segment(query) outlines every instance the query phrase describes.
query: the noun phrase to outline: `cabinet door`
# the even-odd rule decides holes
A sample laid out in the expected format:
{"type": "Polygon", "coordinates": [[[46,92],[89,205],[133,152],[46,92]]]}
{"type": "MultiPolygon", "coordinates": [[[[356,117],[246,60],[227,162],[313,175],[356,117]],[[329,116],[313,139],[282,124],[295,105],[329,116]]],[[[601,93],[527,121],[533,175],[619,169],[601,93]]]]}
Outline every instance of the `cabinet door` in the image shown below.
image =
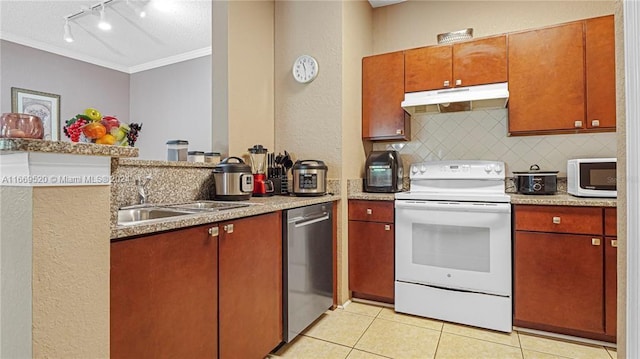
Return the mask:
{"type": "Polygon", "coordinates": [[[282,261],[281,212],[262,215],[230,221],[220,224],[219,255],[219,319],[220,358],[263,358],[282,341],[282,261]]]}
{"type": "Polygon", "coordinates": [[[110,348],[112,358],[217,358],[217,242],[208,233],[209,225],[191,228],[111,243],[110,313],[111,317],[110,348]]]}
{"type": "Polygon", "coordinates": [[[508,76],[510,97],[508,105],[509,117],[509,134],[540,132],[565,132],[583,128],[585,117],[583,22],[574,22],[569,24],[512,34],[508,34],[508,76]]]}
{"type": "Polygon", "coordinates": [[[605,334],[613,336],[616,336],[617,330],[617,237],[606,237],[605,242],[605,334]]]}
{"type": "Polygon", "coordinates": [[[453,87],[470,86],[503,82],[507,82],[507,62],[506,35],[464,42],[453,45],[453,87]]]}
{"type": "Polygon", "coordinates": [[[367,299],[374,299],[393,303],[394,293],[394,228],[393,224],[357,221],[349,221],[348,237],[349,255],[349,286],[354,296],[359,297],[363,296],[367,299]]]}
{"type": "Polygon", "coordinates": [[[585,20],[586,82],[587,112],[587,128],[615,129],[616,123],[615,72],[615,46],[614,19],[613,15],[585,20]]]}
{"type": "Polygon", "coordinates": [[[386,139],[408,140],[410,135],[410,117],[400,105],[404,98],[404,57],[403,52],[396,52],[362,58],[362,138],[371,140],[386,139]]]}
{"type": "Polygon", "coordinates": [[[406,92],[414,92],[432,90],[453,87],[452,78],[452,45],[444,45],[442,46],[431,46],[408,50],[404,52],[405,66],[405,72],[404,77],[406,92]]]}
{"type": "MultiPolygon", "coordinates": [[[[604,284],[603,279],[603,249],[599,242],[604,238],[581,235],[523,232],[515,232],[514,278],[514,320],[551,326],[559,328],[566,328],[597,333],[603,333],[604,284]]],[[[517,322],[513,325],[524,325],[517,322]]]]}

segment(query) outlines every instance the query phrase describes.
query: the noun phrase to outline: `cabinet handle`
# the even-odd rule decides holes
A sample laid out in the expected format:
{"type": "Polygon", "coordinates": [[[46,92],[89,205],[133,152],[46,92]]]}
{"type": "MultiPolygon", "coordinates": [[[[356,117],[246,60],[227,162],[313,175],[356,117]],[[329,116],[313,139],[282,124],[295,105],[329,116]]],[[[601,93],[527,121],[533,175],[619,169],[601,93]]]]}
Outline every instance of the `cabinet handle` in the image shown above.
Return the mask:
{"type": "Polygon", "coordinates": [[[615,248],[617,248],[617,240],[611,240],[611,246],[615,248]]]}
{"type": "Polygon", "coordinates": [[[447,80],[446,79],[443,83],[443,87],[448,87],[450,86],[450,82],[447,80]]]}
{"type": "Polygon", "coordinates": [[[373,214],[372,213],[372,209],[368,208],[366,210],[366,214],[369,215],[373,214]]]}
{"type": "Polygon", "coordinates": [[[208,232],[211,237],[218,237],[219,233],[219,229],[216,225],[216,227],[213,227],[209,228],[208,232]]]}
{"type": "Polygon", "coordinates": [[[592,238],[591,243],[594,246],[598,246],[602,243],[601,242],[600,238],[592,238]]]}
{"type": "Polygon", "coordinates": [[[403,131],[404,133],[403,129],[397,129],[396,132],[397,135],[403,135],[403,131]]]}
{"type": "Polygon", "coordinates": [[[582,128],[583,124],[582,121],[578,120],[579,121],[574,121],[574,127],[577,128],[582,128]]]}
{"type": "Polygon", "coordinates": [[[385,228],[385,231],[390,231],[391,227],[390,229],[390,225],[386,224],[384,228],[385,228]]]}
{"type": "Polygon", "coordinates": [[[552,220],[553,224],[560,224],[561,222],[561,217],[553,217],[552,220]]]}
{"type": "Polygon", "coordinates": [[[594,127],[599,127],[600,125],[599,120],[596,119],[591,121],[591,126],[594,127]]]}
{"type": "Polygon", "coordinates": [[[223,230],[227,233],[233,233],[234,229],[234,225],[232,224],[227,225],[223,226],[223,230]]]}
{"type": "Polygon", "coordinates": [[[455,82],[455,85],[458,86],[462,85],[462,81],[461,79],[457,79],[455,82]]]}

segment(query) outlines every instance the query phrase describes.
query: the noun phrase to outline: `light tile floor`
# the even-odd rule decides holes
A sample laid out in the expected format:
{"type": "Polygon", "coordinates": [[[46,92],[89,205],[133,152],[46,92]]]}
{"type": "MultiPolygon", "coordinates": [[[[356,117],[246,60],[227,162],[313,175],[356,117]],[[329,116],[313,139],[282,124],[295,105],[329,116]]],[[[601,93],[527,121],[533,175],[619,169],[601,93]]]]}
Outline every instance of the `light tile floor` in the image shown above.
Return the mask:
{"type": "Polygon", "coordinates": [[[393,309],[352,302],[344,308],[328,312],[292,342],[279,349],[271,358],[328,359],[423,358],[428,359],[499,359],[503,358],[534,359],[554,359],[561,358],[584,359],[616,359],[616,349],[600,346],[580,344],[559,340],[540,337],[515,331],[510,334],[502,333],[413,316],[395,313],[393,309]]]}

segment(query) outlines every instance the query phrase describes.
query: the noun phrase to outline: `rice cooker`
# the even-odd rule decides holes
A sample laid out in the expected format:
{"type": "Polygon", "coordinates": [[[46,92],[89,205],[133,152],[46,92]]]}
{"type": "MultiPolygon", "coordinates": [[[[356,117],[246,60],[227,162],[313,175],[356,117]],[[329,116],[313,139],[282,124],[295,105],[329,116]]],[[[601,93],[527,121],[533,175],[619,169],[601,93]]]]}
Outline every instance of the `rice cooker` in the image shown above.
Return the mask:
{"type": "Polygon", "coordinates": [[[535,164],[531,166],[529,171],[513,172],[516,177],[517,192],[523,194],[538,195],[555,194],[557,190],[557,175],[558,171],[541,171],[538,165],[535,164]]]}
{"type": "Polygon", "coordinates": [[[215,192],[214,199],[219,200],[246,200],[250,199],[253,189],[253,175],[251,171],[251,167],[238,157],[228,157],[223,160],[213,168],[213,172],[215,184],[215,192]]]}
{"type": "Polygon", "coordinates": [[[293,186],[293,194],[297,196],[321,196],[326,194],[326,176],[328,168],[323,161],[315,160],[297,160],[292,168],[293,186]]]}

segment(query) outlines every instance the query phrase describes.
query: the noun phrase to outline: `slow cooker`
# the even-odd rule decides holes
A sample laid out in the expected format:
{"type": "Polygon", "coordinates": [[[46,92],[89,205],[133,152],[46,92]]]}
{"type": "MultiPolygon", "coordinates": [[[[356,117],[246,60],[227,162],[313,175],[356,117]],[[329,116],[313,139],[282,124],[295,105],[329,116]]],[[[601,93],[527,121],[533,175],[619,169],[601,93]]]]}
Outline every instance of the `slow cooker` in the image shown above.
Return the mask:
{"type": "Polygon", "coordinates": [[[516,177],[515,181],[517,188],[517,192],[522,194],[541,195],[555,194],[557,190],[557,175],[558,171],[541,171],[539,165],[535,164],[530,167],[529,171],[513,172],[516,177]]]}
{"type": "Polygon", "coordinates": [[[293,184],[293,194],[297,196],[321,196],[326,194],[326,176],[328,168],[323,161],[315,160],[297,160],[292,168],[293,184]]]}
{"type": "Polygon", "coordinates": [[[253,175],[251,171],[251,167],[238,157],[228,157],[223,160],[213,168],[213,172],[215,184],[215,192],[214,199],[219,200],[246,200],[250,199],[253,189],[253,175]],[[229,162],[234,159],[237,162],[229,162]]]}

